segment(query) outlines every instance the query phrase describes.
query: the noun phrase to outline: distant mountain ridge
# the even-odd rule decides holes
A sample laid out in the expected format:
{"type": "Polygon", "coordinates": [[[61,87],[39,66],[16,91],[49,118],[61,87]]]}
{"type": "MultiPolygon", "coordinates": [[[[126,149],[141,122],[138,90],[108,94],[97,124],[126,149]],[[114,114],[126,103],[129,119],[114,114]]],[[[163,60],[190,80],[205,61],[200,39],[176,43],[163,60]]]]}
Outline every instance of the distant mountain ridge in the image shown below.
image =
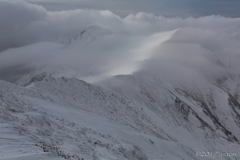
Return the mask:
{"type": "MultiPolygon", "coordinates": [[[[20,76],[15,77],[14,83],[0,80],[0,156],[0,160],[25,160],[38,159],[55,160],[59,159],[78,160],[166,160],[170,159],[199,160],[203,159],[238,160],[240,156],[240,72],[233,67],[232,59],[217,54],[211,57],[205,56],[202,61],[206,66],[199,66],[199,59],[191,59],[191,55],[177,59],[165,59],[162,50],[158,55],[158,48],[173,49],[166,41],[173,41],[170,37],[179,34],[180,30],[160,34],[158,33],[148,37],[149,43],[145,40],[143,44],[148,43],[145,48],[138,44],[129,50],[134,56],[124,59],[125,55],[118,51],[116,55],[111,54],[115,47],[107,47],[103,44],[118,40],[111,37],[111,32],[104,30],[99,27],[93,26],[83,30],[78,34],[66,45],[48,44],[45,55],[51,54],[50,58],[38,57],[45,59],[44,64],[37,61],[32,62],[29,69],[20,76]],[[111,75],[107,73],[113,69],[118,68],[118,64],[125,66],[134,61],[128,60],[134,57],[136,52],[140,51],[148,53],[146,47],[153,47],[152,59],[148,54],[143,55],[142,59],[136,62],[141,64],[132,73],[111,75]],[[72,56],[73,65],[60,58],[72,56]],[[214,69],[207,68],[210,62],[214,69]],[[105,64],[111,60],[115,64],[105,64]],[[95,54],[96,48],[99,49],[99,53],[95,54]],[[95,81],[88,80],[89,77],[95,79],[95,81]],[[157,43],[152,45],[152,41],[157,43]]],[[[174,42],[179,49],[186,49],[189,45],[202,51],[210,51],[202,45],[178,43],[174,42]]],[[[125,51],[130,48],[125,46],[128,42],[126,38],[118,43],[125,51]]],[[[28,47],[36,49],[42,44],[36,44],[28,47]]]]}

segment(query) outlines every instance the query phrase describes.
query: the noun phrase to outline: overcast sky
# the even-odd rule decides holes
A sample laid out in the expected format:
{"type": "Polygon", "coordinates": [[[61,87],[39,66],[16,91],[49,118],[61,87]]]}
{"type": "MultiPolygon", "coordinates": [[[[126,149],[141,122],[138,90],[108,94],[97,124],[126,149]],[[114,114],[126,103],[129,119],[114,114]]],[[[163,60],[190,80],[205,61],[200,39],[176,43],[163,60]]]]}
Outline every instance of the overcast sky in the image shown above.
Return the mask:
{"type": "Polygon", "coordinates": [[[125,16],[130,13],[143,12],[149,12],[154,14],[159,15],[174,17],[178,16],[179,17],[193,16],[195,17],[209,15],[218,15],[230,17],[240,17],[240,0],[24,0],[29,2],[34,3],[40,4],[46,8],[46,9],[54,11],[59,10],[86,9],[98,9],[109,10],[121,16],[125,16]]]}
{"type": "Polygon", "coordinates": [[[114,0],[91,0],[67,0],[48,0],[44,1],[34,0],[30,2],[18,0],[0,0],[0,79],[10,80],[12,81],[17,79],[16,75],[20,73],[19,77],[35,68],[40,69],[47,66],[59,68],[65,68],[67,73],[81,78],[87,76],[95,80],[107,76],[126,74],[130,74],[139,71],[153,72],[153,75],[160,75],[166,79],[166,81],[175,80],[179,81],[181,76],[183,82],[187,82],[195,77],[196,81],[203,76],[217,79],[227,76],[226,68],[231,68],[232,72],[238,74],[240,66],[239,64],[240,58],[239,49],[240,51],[240,18],[232,18],[214,15],[206,16],[210,14],[231,15],[236,15],[240,12],[236,8],[239,2],[230,1],[224,2],[209,0],[211,2],[195,0],[180,0],[165,1],[143,0],[114,0]],[[194,16],[192,17],[182,18],[182,16],[194,16]],[[116,13],[126,16],[120,17],[116,13]],[[164,14],[169,16],[159,16],[164,14]]]}

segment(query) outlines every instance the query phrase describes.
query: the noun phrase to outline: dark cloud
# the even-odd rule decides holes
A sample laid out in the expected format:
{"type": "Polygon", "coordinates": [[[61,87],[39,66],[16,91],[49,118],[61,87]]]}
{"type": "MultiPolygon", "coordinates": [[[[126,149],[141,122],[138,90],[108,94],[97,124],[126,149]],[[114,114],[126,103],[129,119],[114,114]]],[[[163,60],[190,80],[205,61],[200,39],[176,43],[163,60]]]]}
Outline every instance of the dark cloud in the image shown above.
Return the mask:
{"type": "MultiPolygon", "coordinates": [[[[44,24],[44,20],[47,15],[46,10],[40,6],[32,5],[19,1],[0,1],[0,23],[1,27],[0,34],[0,51],[8,48],[21,46],[24,45],[31,43],[35,40],[45,38],[41,36],[43,34],[36,34],[37,28],[32,29],[34,25],[39,27],[44,24]]],[[[43,30],[39,30],[40,33],[43,30]]]]}

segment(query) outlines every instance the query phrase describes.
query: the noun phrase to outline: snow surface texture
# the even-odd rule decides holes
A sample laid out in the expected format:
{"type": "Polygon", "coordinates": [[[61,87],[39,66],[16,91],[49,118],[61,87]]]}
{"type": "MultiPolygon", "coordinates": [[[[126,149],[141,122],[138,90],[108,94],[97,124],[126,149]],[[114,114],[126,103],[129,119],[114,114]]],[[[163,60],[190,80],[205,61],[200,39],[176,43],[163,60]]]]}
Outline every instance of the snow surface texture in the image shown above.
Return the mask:
{"type": "MultiPolygon", "coordinates": [[[[20,1],[11,1],[1,0],[0,5],[0,16],[14,13],[20,10],[29,15],[23,25],[21,20],[4,22],[4,29],[0,31],[0,35],[11,34],[1,39],[0,50],[0,110],[0,160],[31,160],[35,159],[54,160],[64,159],[73,160],[189,160],[236,160],[240,159],[240,69],[239,65],[240,19],[234,19],[215,16],[182,19],[158,17],[150,14],[140,13],[121,18],[108,11],[82,10],[59,12],[50,12],[39,6],[20,1]],[[14,28],[15,23],[20,23],[18,28],[14,28]]],[[[18,13],[16,19],[21,18],[18,13]]]]}
{"type": "MultiPolygon", "coordinates": [[[[171,159],[203,159],[203,157],[196,157],[198,151],[226,153],[239,153],[239,103],[231,95],[220,88],[212,84],[211,95],[203,95],[197,92],[194,94],[184,90],[167,85],[156,79],[137,74],[128,76],[117,76],[107,80],[99,84],[90,84],[83,81],[72,78],[59,78],[47,77],[40,81],[36,81],[25,87],[18,86],[7,82],[1,81],[0,97],[1,115],[1,159],[65,159],[113,159],[148,160],[171,159]]],[[[239,159],[239,155],[230,157],[218,154],[213,157],[204,157],[204,159],[239,159]]]]}

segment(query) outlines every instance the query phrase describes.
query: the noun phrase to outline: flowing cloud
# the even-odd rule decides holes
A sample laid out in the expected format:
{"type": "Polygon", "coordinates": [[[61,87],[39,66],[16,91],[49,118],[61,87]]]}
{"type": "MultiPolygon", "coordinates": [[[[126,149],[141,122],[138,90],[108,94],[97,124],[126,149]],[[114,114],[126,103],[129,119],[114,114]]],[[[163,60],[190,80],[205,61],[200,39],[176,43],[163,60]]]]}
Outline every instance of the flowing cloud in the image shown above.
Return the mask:
{"type": "Polygon", "coordinates": [[[220,15],[230,17],[240,17],[239,7],[240,9],[240,2],[237,0],[195,0],[173,0],[169,1],[165,0],[132,0],[128,1],[124,0],[25,0],[25,1],[42,5],[49,10],[69,10],[81,8],[89,8],[93,9],[104,10],[108,9],[117,14],[123,16],[125,16],[131,13],[145,12],[152,13],[157,15],[161,15],[174,17],[178,16],[182,17],[193,16],[199,16],[197,17],[204,16],[213,14],[220,15]]]}
{"type": "Polygon", "coordinates": [[[59,75],[63,74],[66,76],[90,79],[101,79],[107,76],[112,76],[120,74],[131,74],[142,71],[163,77],[168,81],[192,79],[196,80],[202,77],[209,79],[217,79],[231,73],[235,75],[239,74],[240,46],[240,18],[228,18],[217,16],[209,16],[197,18],[168,18],[147,13],[143,13],[131,14],[122,18],[107,10],[75,10],[56,12],[48,11],[39,5],[35,5],[22,1],[12,1],[2,0],[0,3],[0,25],[3,26],[0,32],[0,78],[5,80],[14,81],[32,70],[50,66],[59,70],[59,75]]]}

